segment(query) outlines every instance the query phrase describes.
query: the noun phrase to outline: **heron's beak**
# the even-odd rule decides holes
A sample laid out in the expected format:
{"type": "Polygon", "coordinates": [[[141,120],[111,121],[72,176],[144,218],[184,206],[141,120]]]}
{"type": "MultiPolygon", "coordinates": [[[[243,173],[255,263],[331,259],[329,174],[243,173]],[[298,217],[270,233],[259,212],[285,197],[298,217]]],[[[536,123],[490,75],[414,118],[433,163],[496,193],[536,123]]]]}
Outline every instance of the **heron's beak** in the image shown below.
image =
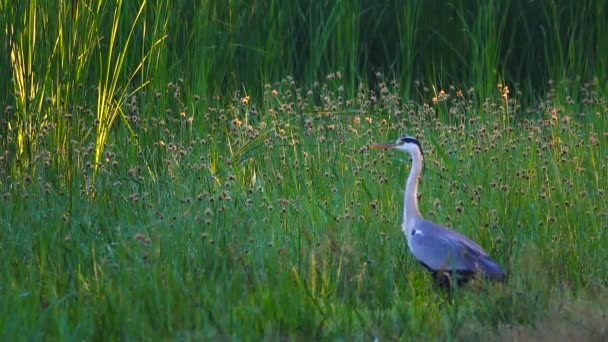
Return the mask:
{"type": "Polygon", "coordinates": [[[397,143],[393,142],[387,142],[389,143],[384,143],[372,145],[371,144],[370,149],[389,149],[394,147],[398,145],[397,143]]]}

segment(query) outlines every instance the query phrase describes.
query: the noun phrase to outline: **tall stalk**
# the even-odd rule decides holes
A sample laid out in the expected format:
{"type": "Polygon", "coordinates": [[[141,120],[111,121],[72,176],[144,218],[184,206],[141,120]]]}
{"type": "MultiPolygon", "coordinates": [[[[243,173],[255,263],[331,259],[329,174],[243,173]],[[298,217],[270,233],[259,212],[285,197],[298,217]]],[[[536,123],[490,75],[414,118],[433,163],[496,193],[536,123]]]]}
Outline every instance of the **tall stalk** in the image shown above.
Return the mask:
{"type": "MultiPolygon", "coordinates": [[[[118,0],[111,18],[111,27],[107,51],[101,45],[102,40],[99,41],[99,74],[98,87],[95,150],[95,175],[98,173],[104,150],[112,126],[119,113],[123,118],[123,123],[133,137],[136,137],[129,122],[125,117],[122,107],[129,96],[146,86],[148,80],[143,80],[132,89],[128,88],[139,72],[141,72],[147,62],[150,53],[163,39],[157,41],[145,52],[138,64],[131,65],[133,68],[130,74],[125,75],[127,66],[125,62],[128,54],[132,53],[130,46],[134,31],[148,2],[144,0],[140,5],[123,42],[120,39],[123,32],[118,29],[123,25],[123,0],[118,0]]],[[[97,8],[97,13],[101,13],[102,7],[101,1],[97,8]]]]}
{"type": "Polygon", "coordinates": [[[482,99],[491,97],[496,94],[496,85],[504,83],[504,67],[501,62],[502,58],[501,54],[502,50],[504,35],[507,29],[507,16],[504,14],[509,6],[509,2],[487,2],[479,1],[474,8],[472,13],[463,13],[461,8],[459,16],[470,44],[469,56],[469,79],[475,81],[477,92],[482,99]]]}
{"type": "Polygon", "coordinates": [[[13,92],[15,100],[15,127],[11,127],[9,122],[9,129],[16,129],[17,141],[16,151],[14,151],[16,160],[22,165],[28,165],[35,152],[37,135],[37,127],[44,124],[46,116],[41,113],[45,90],[44,75],[45,70],[41,67],[42,63],[41,51],[45,47],[36,43],[40,34],[38,16],[42,15],[37,8],[36,0],[32,0],[26,8],[20,8],[25,11],[21,23],[14,22],[7,27],[9,35],[10,57],[13,68],[13,92]]]}

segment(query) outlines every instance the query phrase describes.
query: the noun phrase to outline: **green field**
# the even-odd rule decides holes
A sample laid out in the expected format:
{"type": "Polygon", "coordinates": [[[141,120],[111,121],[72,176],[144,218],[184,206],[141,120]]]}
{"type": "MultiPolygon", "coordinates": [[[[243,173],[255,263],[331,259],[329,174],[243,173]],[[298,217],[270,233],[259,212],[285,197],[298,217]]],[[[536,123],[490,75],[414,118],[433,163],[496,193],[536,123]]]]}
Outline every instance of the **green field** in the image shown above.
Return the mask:
{"type": "Polygon", "coordinates": [[[202,2],[198,8],[185,1],[125,3],[0,0],[1,57],[0,104],[0,336],[1,340],[535,340],[608,340],[608,121],[607,44],[608,25],[602,19],[608,8],[601,2],[588,1],[564,7],[515,1],[499,5],[432,2],[416,5],[331,2],[315,7],[306,3],[202,2]],[[401,229],[403,190],[410,163],[406,154],[368,150],[371,143],[393,140],[407,134],[419,138],[425,151],[425,170],[419,187],[421,212],[426,218],[453,227],[479,243],[509,273],[506,283],[474,282],[448,296],[410,254],[401,229]]]}

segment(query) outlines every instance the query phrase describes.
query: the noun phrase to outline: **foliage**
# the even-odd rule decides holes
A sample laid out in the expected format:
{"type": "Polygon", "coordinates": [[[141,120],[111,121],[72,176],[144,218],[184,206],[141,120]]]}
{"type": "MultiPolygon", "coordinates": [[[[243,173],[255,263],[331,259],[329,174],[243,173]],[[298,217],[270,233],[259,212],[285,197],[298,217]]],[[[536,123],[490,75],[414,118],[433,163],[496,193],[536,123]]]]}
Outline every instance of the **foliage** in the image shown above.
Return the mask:
{"type": "Polygon", "coordinates": [[[606,189],[608,110],[606,79],[605,5],[590,1],[569,4],[517,1],[491,3],[477,2],[299,2],[139,1],[0,1],[0,26],[4,32],[0,64],[8,74],[0,82],[3,112],[0,116],[0,313],[2,339],[314,339],[480,339],[573,336],[597,340],[605,338],[607,220],[606,189]],[[404,155],[367,151],[369,142],[394,139],[405,134],[418,136],[425,149],[426,170],[420,187],[422,212],[429,219],[452,226],[478,241],[510,273],[507,284],[474,283],[448,298],[409,255],[399,224],[408,161],[404,155]]]}
{"type": "MultiPolygon", "coordinates": [[[[602,262],[606,243],[606,166],[606,98],[598,96],[595,85],[589,84],[580,92],[590,94],[576,112],[550,95],[529,114],[514,108],[509,123],[503,121],[504,99],[501,91],[480,105],[457,90],[445,92],[435,104],[401,101],[396,83],[379,83],[373,91],[362,86],[354,98],[343,96],[339,77],[333,74],[325,84],[303,91],[289,78],[265,88],[263,112],[240,91],[231,102],[190,115],[180,97],[172,96],[169,106],[184,109],[167,113],[167,119],[141,118],[131,123],[139,137],[151,143],[134,155],[127,147],[132,136],[125,131],[108,144],[94,185],[98,191],[93,202],[86,192],[95,148],[76,145],[70,160],[81,160],[83,173],[77,173],[72,188],[52,174],[4,175],[1,212],[3,230],[1,256],[5,263],[2,282],[3,331],[13,337],[26,331],[26,337],[88,338],[177,337],[181,338],[258,337],[309,339],[346,337],[439,338],[462,336],[497,336],[505,326],[527,327],[544,318],[547,311],[566,297],[606,293],[606,263],[602,262]],[[458,292],[452,304],[410,256],[398,225],[407,166],[402,155],[367,151],[368,141],[392,139],[406,132],[417,135],[424,143],[427,168],[421,187],[423,212],[431,219],[454,226],[481,243],[510,273],[508,284],[477,284],[458,292]],[[481,105],[486,112],[470,115],[481,105]]],[[[146,94],[135,93],[131,105],[141,112],[156,105],[137,101],[146,94]]],[[[599,303],[587,312],[591,323],[599,321],[604,305],[599,303]]],[[[36,170],[48,170],[46,159],[38,159],[36,170]]],[[[177,92],[180,81],[158,92],[177,92]]],[[[602,334],[601,325],[591,325],[590,334],[602,334]]],[[[525,327],[504,334],[525,333],[525,327]]],[[[574,318],[586,325],[587,317],[574,318]]]]}

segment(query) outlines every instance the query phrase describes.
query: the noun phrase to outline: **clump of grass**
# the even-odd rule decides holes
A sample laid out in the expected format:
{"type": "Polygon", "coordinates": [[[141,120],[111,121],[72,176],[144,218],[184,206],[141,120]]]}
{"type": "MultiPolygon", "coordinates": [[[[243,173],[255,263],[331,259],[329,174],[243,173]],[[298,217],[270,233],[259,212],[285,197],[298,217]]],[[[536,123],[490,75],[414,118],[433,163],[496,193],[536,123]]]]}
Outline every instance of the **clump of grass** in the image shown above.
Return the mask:
{"type": "MultiPolygon", "coordinates": [[[[582,341],[592,341],[603,340],[608,337],[608,332],[605,327],[606,313],[603,304],[598,304],[597,299],[578,299],[569,298],[562,300],[555,300],[545,318],[536,323],[534,328],[526,326],[509,326],[501,329],[501,336],[504,340],[541,339],[554,339],[569,338],[582,341]]],[[[605,303],[605,299],[601,299],[600,303],[605,303]]]]}

